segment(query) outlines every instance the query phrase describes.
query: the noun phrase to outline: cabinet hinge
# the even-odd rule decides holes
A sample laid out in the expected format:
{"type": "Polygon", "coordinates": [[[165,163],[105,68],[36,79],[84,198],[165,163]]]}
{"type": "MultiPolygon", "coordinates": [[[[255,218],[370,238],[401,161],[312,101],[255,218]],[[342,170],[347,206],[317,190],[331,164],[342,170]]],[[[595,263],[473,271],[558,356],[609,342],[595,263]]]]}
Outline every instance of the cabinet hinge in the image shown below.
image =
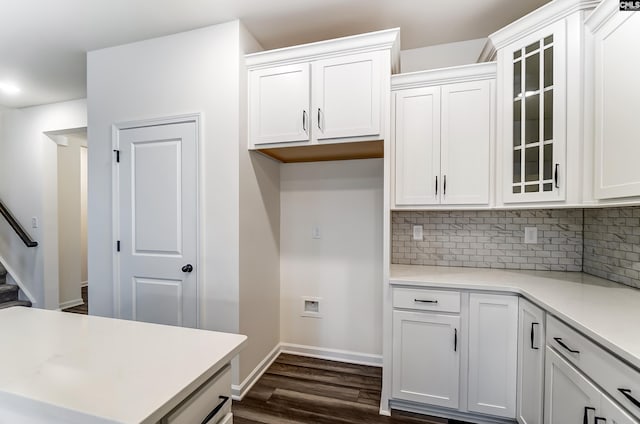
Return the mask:
{"type": "Polygon", "coordinates": [[[116,156],[116,162],[119,163],[120,161],[120,150],[114,149],[113,151],[115,152],[116,156]]]}

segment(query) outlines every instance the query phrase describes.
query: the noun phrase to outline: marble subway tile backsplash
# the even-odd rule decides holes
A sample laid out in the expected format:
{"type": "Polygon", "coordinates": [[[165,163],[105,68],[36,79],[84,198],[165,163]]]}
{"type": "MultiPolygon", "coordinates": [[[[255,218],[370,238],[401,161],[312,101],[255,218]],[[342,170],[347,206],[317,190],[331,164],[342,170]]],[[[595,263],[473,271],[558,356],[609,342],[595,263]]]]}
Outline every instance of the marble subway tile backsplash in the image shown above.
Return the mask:
{"type": "Polygon", "coordinates": [[[555,210],[450,211],[396,211],[392,213],[392,264],[432,265],[534,270],[581,271],[583,264],[583,209],[559,209],[555,210]],[[536,227],[538,231],[538,244],[524,244],[524,227],[536,227]],[[422,225],[424,233],[423,241],[415,241],[412,237],[414,225],[422,225]]]}
{"type": "Polygon", "coordinates": [[[584,214],[584,272],[634,287],[640,288],[640,207],[625,207],[623,208],[585,209],[584,214]]]}

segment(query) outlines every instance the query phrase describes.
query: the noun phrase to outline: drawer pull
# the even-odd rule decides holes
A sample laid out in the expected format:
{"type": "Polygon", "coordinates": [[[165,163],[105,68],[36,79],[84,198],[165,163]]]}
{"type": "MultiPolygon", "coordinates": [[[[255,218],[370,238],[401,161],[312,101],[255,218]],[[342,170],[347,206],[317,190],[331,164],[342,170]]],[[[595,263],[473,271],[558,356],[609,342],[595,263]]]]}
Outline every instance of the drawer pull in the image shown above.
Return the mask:
{"type": "Polygon", "coordinates": [[[534,327],[535,325],[539,325],[540,324],[536,322],[532,322],[531,327],[530,337],[531,341],[531,349],[536,350],[540,349],[539,348],[539,347],[534,346],[534,327]]]}
{"type": "Polygon", "coordinates": [[[571,353],[578,354],[580,353],[580,351],[569,348],[562,340],[562,338],[556,337],[554,337],[554,339],[558,344],[571,353]]]}
{"type": "Polygon", "coordinates": [[[590,424],[589,415],[589,411],[592,411],[595,418],[595,408],[591,407],[585,407],[584,410],[583,420],[583,424],[590,424]]]}
{"type": "Polygon", "coordinates": [[[205,418],[202,422],[202,424],[206,424],[207,423],[222,409],[225,404],[229,399],[229,397],[225,396],[218,396],[221,401],[205,418]]]}
{"type": "Polygon", "coordinates": [[[628,389],[619,388],[618,390],[634,405],[639,408],[640,408],[640,402],[631,395],[632,391],[628,389]]]}
{"type": "Polygon", "coordinates": [[[414,302],[416,303],[420,303],[437,304],[438,302],[438,300],[428,300],[418,299],[414,299],[414,302]]]}

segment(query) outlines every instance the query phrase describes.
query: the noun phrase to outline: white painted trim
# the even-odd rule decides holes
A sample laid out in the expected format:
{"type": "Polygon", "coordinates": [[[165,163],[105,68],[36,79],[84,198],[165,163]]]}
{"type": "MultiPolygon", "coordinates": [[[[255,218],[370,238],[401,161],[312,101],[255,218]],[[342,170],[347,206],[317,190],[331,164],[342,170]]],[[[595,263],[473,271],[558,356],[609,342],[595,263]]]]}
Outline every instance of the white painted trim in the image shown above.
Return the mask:
{"type": "Polygon", "coordinates": [[[399,61],[400,37],[400,28],[394,28],[385,30],[335,39],[255,53],[249,54],[245,56],[246,65],[249,70],[278,65],[291,64],[316,60],[334,56],[383,50],[387,49],[392,51],[392,68],[397,69],[399,61]]]}
{"type": "Polygon", "coordinates": [[[232,385],[232,399],[234,400],[241,401],[254,385],[262,376],[278,357],[281,352],[281,344],[277,344],[274,348],[254,369],[244,380],[240,385],[232,385]]]}
{"type": "Polygon", "coordinates": [[[496,61],[497,51],[491,39],[487,39],[479,56],[477,60],[478,63],[483,63],[485,62],[496,61]]]}
{"type": "Polygon", "coordinates": [[[81,287],[87,287],[88,285],[88,281],[85,281],[81,282],[81,287]]]}
{"type": "Polygon", "coordinates": [[[596,32],[614,16],[619,12],[619,1],[615,0],[603,0],[593,11],[584,22],[585,26],[592,32],[596,32]]]}
{"type": "Polygon", "coordinates": [[[63,302],[59,304],[59,310],[61,310],[77,306],[84,305],[84,302],[82,298],[78,298],[78,299],[71,300],[66,302],[63,302]]]}
{"type": "Polygon", "coordinates": [[[14,271],[14,269],[8,265],[6,260],[0,255],[0,263],[7,272],[7,278],[11,278],[19,288],[32,304],[32,306],[36,306],[37,304],[34,297],[14,271]]]}
{"type": "Polygon", "coordinates": [[[584,10],[590,10],[596,7],[600,2],[600,0],[554,0],[539,8],[499,30],[491,34],[489,38],[493,44],[497,51],[515,41],[516,41],[571,15],[576,12],[584,10]]]}
{"type": "Polygon", "coordinates": [[[378,367],[382,367],[382,355],[372,354],[343,350],[326,348],[314,346],[302,345],[287,343],[281,343],[281,353],[287,353],[296,355],[341,362],[378,367]]]}
{"type": "MultiPolygon", "coordinates": [[[[201,196],[201,187],[203,187],[201,162],[202,142],[202,113],[197,112],[158,118],[150,118],[132,121],[112,123],[112,149],[119,149],[119,135],[121,130],[153,126],[195,122],[196,150],[196,164],[197,168],[196,195],[196,257],[201,264],[201,196]]],[[[120,258],[115,248],[119,235],[120,224],[119,219],[120,199],[119,186],[119,167],[116,161],[112,159],[112,264],[113,304],[112,315],[116,318],[121,318],[120,291],[120,258]]],[[[202,308],[200,304],[201,290],[203,272],[197,272],[196,291],[196,328],[201,328],[201,316],[202,308]]]]}
{"type": "Polygon", "coordinates": [[[391,85],[392,91],[430,86],[437,86],[445,84],[484,80],[485,79],[495,79],[497,75],[497,62],[488,62],[484,63],[467,65],[402,74],[393,75],[391,78],[391,85]]]}

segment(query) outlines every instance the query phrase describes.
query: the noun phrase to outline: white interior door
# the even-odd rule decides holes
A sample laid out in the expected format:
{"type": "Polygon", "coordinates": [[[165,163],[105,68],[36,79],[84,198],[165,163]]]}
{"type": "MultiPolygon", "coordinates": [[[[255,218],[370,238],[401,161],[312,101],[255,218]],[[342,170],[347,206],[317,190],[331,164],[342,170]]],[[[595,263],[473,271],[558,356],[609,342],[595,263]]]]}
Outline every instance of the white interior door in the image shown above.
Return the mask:
{"type": "Polygon", "coordinates": [[[119,276],[120,318],[188,327],[197,327],[197,126],[195,121],[120,130],[118,140],[120,153],[119,174],[119,209],[120,271],[119,276]]]}

